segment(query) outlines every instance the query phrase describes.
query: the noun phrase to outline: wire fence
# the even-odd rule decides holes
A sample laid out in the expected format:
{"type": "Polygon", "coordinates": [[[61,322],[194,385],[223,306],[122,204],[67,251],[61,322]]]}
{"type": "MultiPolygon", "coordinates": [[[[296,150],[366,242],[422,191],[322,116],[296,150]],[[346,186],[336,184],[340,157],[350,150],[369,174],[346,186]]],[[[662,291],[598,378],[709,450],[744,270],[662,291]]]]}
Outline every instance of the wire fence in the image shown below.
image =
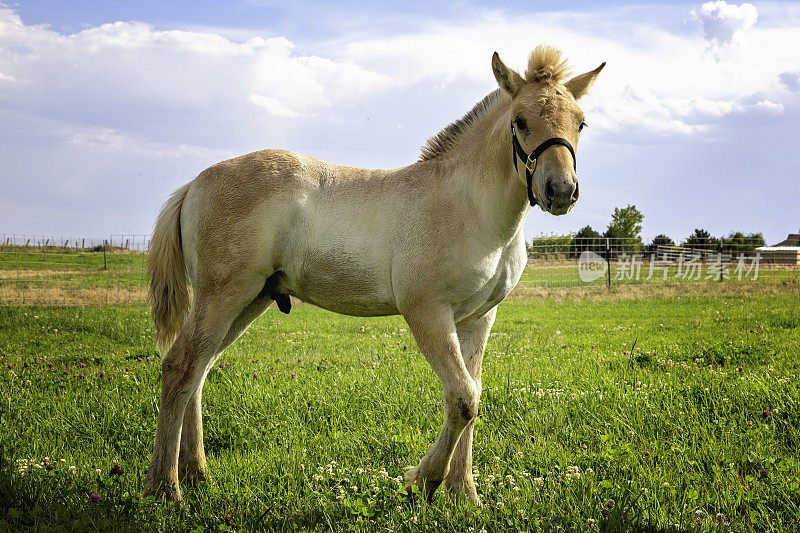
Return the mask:
{"type": "Polygon", "coordinates": [[[769,283],[800,283],[800,248],[782,247],[755,247],[745,244],[729,244],[714,247],[646,246],[639,239],[603,238],[561,238],[547,244],[534,244],[529,247],[529,261],[520,283],[524,287],[553,288],[601,288],[621,285],[674,284],[699,282],[740,283],[752,282],[769,283]]]}
{"type": "MultiPolygon", "coordinates": [[[[644,246],[637,239],[588,239],[560,238],[555,243],[530,245],[528,263],[518,287],[522,292],[526,289],[550,290],[603,289],[609,287],[632,285],[666,285],[704,282],[729,283],[783,283],[800,284],[800,250],[784,247],[772,249],[730,245],[719,249],[667,246],[644,246]]],[[[16,234],[0,234],[0,304],[21,305],[98,305],[146,302],[148,284],[146,269],[149,238],[142,235],[113,235],[97,239],[16,234]]]]}
{"type": "Polygon", "coordinates": [[[147,293],[146,260],[149,241],[145,235],[111,235],[105,238],[62,237],[20,234],[0,234],[0,303],[23,305],[97,305],[145,302],[147,293]]]}

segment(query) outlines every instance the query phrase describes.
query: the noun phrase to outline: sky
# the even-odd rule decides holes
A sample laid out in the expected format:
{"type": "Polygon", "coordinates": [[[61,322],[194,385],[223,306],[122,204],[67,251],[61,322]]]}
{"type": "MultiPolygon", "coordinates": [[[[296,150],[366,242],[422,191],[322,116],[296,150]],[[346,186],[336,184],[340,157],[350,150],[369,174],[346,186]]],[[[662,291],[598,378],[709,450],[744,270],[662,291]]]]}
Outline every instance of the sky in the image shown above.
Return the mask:
{"type": "Polygon", "coordinates": [[[505,2],[501,5],[472,1],[348,2],[247,0],[236,2],[201,0],[175,2],[85,1],[0,1],[0,233],[95,237],[150,233],[159,208],[170,192],[217,161],[265,148],[284,148],[353,167],[394,168],[415,162],[426,139],[463,114],[497,86],[490,67],[494,50],[511,67],[524,72],[527,54],[539,43],[561,48],[577,75],[608,62],[590,95],[580,100],[587,122],[577,154],[581,197],[572,212],[558,218],[533,208],[525,224],[526,237],[573,232],[588,224],[603,232],[614,208],[634,204],[644,213],[643,234],[646,240],[662,232],[679,241],[700,227],[718,236],[734,231],[763,232],[769,245],[800,229],[800,11],[800,2],[649,2],[645,1],[505,2]]]}

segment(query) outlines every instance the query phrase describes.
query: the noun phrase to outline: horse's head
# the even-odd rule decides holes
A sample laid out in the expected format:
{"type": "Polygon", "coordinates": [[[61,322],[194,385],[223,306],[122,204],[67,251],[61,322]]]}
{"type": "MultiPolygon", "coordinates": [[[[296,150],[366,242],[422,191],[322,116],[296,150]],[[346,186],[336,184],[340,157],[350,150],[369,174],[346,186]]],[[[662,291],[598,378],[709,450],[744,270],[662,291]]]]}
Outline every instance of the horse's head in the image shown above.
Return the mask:
{"type": "Polygon", "coordinates": [[[495,51],[492,60],[492,68],[498,83],[512,97],[511,112],[510,116],[515,167],[522,182],[527,182],[532,203],[538,203],[542,209],[556,215],[566,214],[578,199],[579,193],[578,182],[575,171],[575,154],[580,132],[586,125],[585,118],[577,100],[587,93],[589,88],[605,65],[601,64],[598,68],[564,82],[567,71],[566,62],[559,51],[549,47],[539,46],[531,54],[524,78],[503,63],[495,51]]]}

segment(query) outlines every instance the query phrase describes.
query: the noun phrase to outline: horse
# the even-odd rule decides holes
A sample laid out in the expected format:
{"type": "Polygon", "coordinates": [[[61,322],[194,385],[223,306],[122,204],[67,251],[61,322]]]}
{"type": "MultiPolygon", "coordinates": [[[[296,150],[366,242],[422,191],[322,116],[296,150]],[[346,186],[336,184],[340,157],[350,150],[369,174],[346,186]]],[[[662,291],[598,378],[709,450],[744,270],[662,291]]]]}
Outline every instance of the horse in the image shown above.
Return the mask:
{"type": "Polygon", "coordinates": [[[420,350],[440,381],[445,403],[445,419],[437,438],[419,463],[405,472],[407,493],[419,491],[429,500],[442,482],[451,495],[480,505],[472,474],[473,429],[480,403],[482,358],[498,305],[518,283],[528,259],[522,229],[531,204],[556,216],[568,213],[579,197],[574,151],[585,122],[577,100],[584,96],[605,65],[567,80],[568,64],[557,49],[540,45],[529,56],[525,77],[505,65],[495,51],[490,65],[499,86],[464,116],[427,141],[417,162],[397,169],[365,169],[342,166],[292,152],[273,149],[259,151],[214,164],[171,194],[157,218],[148,255],[149,296],[158,349],[162,353],[161,392],[152,458],[147,471],[143,495],[160,494],[172,501],[181,501],[180,483],[204,481],[207,470],[203,442],[201,399],[205,378],[219,354],[274,302],[288,314],[292,297],[336,313],[357,316],[403,315],[420,350]]]}

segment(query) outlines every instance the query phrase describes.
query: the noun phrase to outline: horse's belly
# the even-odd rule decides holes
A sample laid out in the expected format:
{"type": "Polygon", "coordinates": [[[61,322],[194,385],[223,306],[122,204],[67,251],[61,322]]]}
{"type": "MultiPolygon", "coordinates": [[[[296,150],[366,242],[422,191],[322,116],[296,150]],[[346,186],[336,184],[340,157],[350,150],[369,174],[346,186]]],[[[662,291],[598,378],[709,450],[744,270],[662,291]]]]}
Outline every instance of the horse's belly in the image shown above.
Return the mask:
{"type": "Polygon", "coordinates": [[[287,292],[303,301],[334,312],[355,316],[376,316],[398,314],[391,291],[388,273],[384,274],[380,266],[343,251],[333,252],[323,252],[305,253],[299,265],[285,267],[286,276],[283,283],[287,292]]]}

